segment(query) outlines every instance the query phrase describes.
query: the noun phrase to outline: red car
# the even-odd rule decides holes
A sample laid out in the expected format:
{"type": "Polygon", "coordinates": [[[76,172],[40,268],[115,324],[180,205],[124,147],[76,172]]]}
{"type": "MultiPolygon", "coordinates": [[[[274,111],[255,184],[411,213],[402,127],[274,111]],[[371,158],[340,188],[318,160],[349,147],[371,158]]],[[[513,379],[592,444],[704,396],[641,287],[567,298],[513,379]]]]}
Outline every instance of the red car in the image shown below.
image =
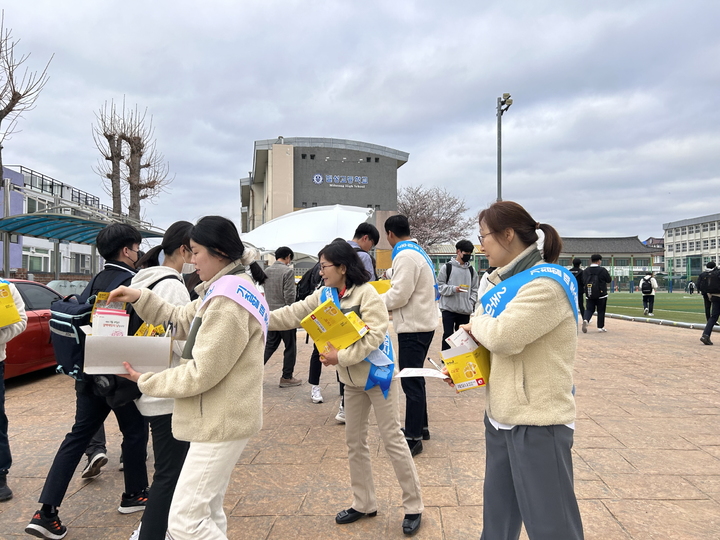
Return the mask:
{"type": "Polygon", "coordinates": [[[5,379],[48,367],[57,365],[50,339],[49,323],[51,303],[62,298],[60,294],[45,285],[31,281],[10,279],[20,293],[23,299],[28,320],[26,330],[11,340],[6,346],[5,379]]]}

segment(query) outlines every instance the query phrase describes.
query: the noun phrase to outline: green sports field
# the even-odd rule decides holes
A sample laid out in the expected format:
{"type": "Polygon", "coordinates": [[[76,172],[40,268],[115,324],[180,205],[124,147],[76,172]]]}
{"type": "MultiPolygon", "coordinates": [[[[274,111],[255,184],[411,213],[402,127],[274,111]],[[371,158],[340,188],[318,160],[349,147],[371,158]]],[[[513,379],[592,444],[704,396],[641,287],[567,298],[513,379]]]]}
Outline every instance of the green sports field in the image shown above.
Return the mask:
{"type": "MultiPolygon", "coordinates": [[[[691,295],[679,292],[674,293],[660,292],[655,295],[654,312],[654,318],[689,323],[705,323],[704,306],[702,297],[699,293],[691,295]]],[[[611,293],[608,298],[607,313],[611,313],[623,315],[644,317],[642,302],[642,294],[621,292],[619,293],[611,293]]]]}

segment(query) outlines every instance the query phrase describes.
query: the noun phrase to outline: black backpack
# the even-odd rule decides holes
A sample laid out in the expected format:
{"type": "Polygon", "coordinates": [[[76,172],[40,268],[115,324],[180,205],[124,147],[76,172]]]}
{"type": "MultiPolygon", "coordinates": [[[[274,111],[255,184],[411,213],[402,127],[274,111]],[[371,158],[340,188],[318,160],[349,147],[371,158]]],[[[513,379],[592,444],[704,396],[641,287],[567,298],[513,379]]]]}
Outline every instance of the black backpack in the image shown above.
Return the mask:
{"type": "MultiPolygon", "coordinates": [[[[91,281],[81,295],[70,295],[51,304],[51,316],[49,322],[52,344],[58,366],[57,371],[70,376],[77,380],[85,380],[83,376],[85,334],[79,327],[90,324],[90,318],[94,302],[96,296],[90,296],[96,277],[101,274],[97,274],[91,281]]],[[[109,291],[113,290],[121,285],[131,277],[124,272],[119,272],[117,277],[107,286],[109,291]]]]}
{"type": "Polygon", "coordinates": [[[320,272],[320,262],[318,261],[311,269],[307,270],[300,280],[297,285],[296,301],[300,301],[303,300],[312,294],[317,288],[321,281],[320,272]]]}
{"type": "Polygon", "coordinates": [[[706,291],[703,291],[707,294],[720,294],[720,268],[716,267],[712,271],[708,272],[706,291]]]}
{"type": "MultiPolygon", "coordinates": [[[[445,266],[446,270],[446,283],[450,282],[449,281],[449,278],[452,271],[452,266],[451,262],[447,262],[445,266]]],[[[470,273],[471,277],[471,283],[467,285],[471,286],[472,284],[472,280],[474,279],[475,273],[473,266],[469,266],[470,273]]]]}
{"type": "MultiPolygon", "coordinates": [[[[128,305],[129,320],[127,336],[134,336],[144,322],[136,312],[132,305],[128,305]]],[[[175,279],[183,283],[182,279],[178,276],[174,275],[167,275],[160,278],[145,288],[152,290],[159,282],[169,279],[175,279]]]]}
{"type": "Polygon", "coordinates": [[[652,294],[653,290],[652,282],[652,278],[650,278],[644,277],[646,278],[642,278],[640,287],[642,294],[643,294],[647,295],[652,294]]]}
{"type": "Polygon", "coordinates": [[[584,286],[587,299],[598,299],[602,296],[601,291],[601,284],[599,276],[599,271],[595,268],[588,268],[583,275],[584,286]]]}

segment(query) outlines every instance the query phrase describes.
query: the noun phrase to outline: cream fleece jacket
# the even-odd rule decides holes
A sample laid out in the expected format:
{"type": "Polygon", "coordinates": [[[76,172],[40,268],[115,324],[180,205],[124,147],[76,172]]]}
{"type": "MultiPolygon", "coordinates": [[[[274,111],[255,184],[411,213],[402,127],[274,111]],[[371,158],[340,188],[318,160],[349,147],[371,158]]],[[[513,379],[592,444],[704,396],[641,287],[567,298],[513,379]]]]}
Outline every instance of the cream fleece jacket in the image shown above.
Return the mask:
{"type": "Polygon", "coordinates": [[[411,249],[406,249],[399,252],[392,262],[391,289],[381,296],[388,311],[392,311],[394,328],[397,333],[429,332],[435,330],[439,320],[435,299],[435,278],[434,273],[423,256],[411,249]]]}
{"type": "MultiPolygon", "coordinates": [[[[513,425],[533,425],[537,426],[569,424],[575,420],[575,401],[572,395],[573,371],[577,342],[577,323],[567,296],[561,285],[549,278],[536,278],[522,287],[497,318],[479,312],[471,320],[472,335],[491,352],[491,367],[486,396],[486,410],[489,416],[501,423],[513,425]]],[[[498,275],[507,273],[508,269],[528,254],[528,249],[506,267],[497,269],[489,277],[489,281],[496,286],[502,286],[498,275]]],[[[538,249],[534,244],[530,249],[538,249]]]]}
{"type": "Polygon", "coordinates": [[[0,361],[4,361],[6,357],[6,344],[15,337],[23,332],[27,326],[27,317],[25,309],[25,305],[21,295],[13,283],[5,280],[0,280],[1,283],[7,283],[15,305],[21,319],[19,322],[0,328],[0,361]]]}
{"type": "MultiPolygon", "coordinates": [[[[155,266],[140,270],[133,278],[130,285],[134,288],[146,288],[166,276],[172,276],[159,282],[152,289],[155,294],[167,302],[174,305],[187,305],[190,301],[190,296],[185,285],[181,274],[172,268],[165,266],[155,266]]],[[[174,400],[170,398],[158,398],[144,394],[134,402],[143,416],[154,416],[172,414],[174,407],[174,400]]],[[[174,340],[171,367],[175,367],[179,365],[185,342],[181,340],[174,340]]]]}
{"type": "Polygon", "coordinates": [[[151,291],[144,288],[139,299],[134,305],[142,319],[155,324],[170,320],[177,326],[177,339],[187,339],[180,366],[157,373],[144,373],[138,382],[141,391],[145,394],[157,397],[175,398],[172,426],[174,436],[180,440],[196,442],[220,442],[249,438],[262,428],[262,393],[264,338],[261,325],[248,311],[229,298],[219,296],[211,300],[203,310],[199,311],[205,293],[212,284],[223,275],[233,274],[251,283],[240,261],[234,261],[209,280],[196,288],[201,297],[186,306],[175,306],[164,301],[151,291]]]}
{"type": "MultiPolygon", "coordinates": [[[[348,288],[340,303],[341,310],[344,314],[354,310],[370,329],[362,338],[345,349],[339,351],[337,369],[340,381],[351,386],[364,387],[366,383],[371,363],[363,361],[368,355],[382,344],[388,327],[389,321],[387,310],[379,295],[373,286],[366,283],[358,286],[348,288]]],[[[286,330],[300,327],[300,322],[320,305],[320,299],[321,289],[301,301],[270,312],[270,330],[286,330]]]]}

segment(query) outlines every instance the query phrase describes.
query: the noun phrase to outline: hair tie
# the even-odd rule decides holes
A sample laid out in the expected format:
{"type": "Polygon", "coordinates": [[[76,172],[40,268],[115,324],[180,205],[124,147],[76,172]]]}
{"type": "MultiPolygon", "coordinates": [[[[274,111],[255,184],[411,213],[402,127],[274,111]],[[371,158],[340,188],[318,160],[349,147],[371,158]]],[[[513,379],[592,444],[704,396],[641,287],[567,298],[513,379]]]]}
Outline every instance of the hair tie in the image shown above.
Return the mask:
{"type": "Polygon", "coordinates": [[[535,230],[541,229],[540,228],[540,223],[538,222],[536,222],[535,226],[535,230]]]}
{"type": "Polygon", "coordinates": [[[245,249],[240,259],[241,263],[245,266],[249,266],[252,262],[256,261],[259,257],[258,251],[254,248],[245,245],[245,249]]]}

